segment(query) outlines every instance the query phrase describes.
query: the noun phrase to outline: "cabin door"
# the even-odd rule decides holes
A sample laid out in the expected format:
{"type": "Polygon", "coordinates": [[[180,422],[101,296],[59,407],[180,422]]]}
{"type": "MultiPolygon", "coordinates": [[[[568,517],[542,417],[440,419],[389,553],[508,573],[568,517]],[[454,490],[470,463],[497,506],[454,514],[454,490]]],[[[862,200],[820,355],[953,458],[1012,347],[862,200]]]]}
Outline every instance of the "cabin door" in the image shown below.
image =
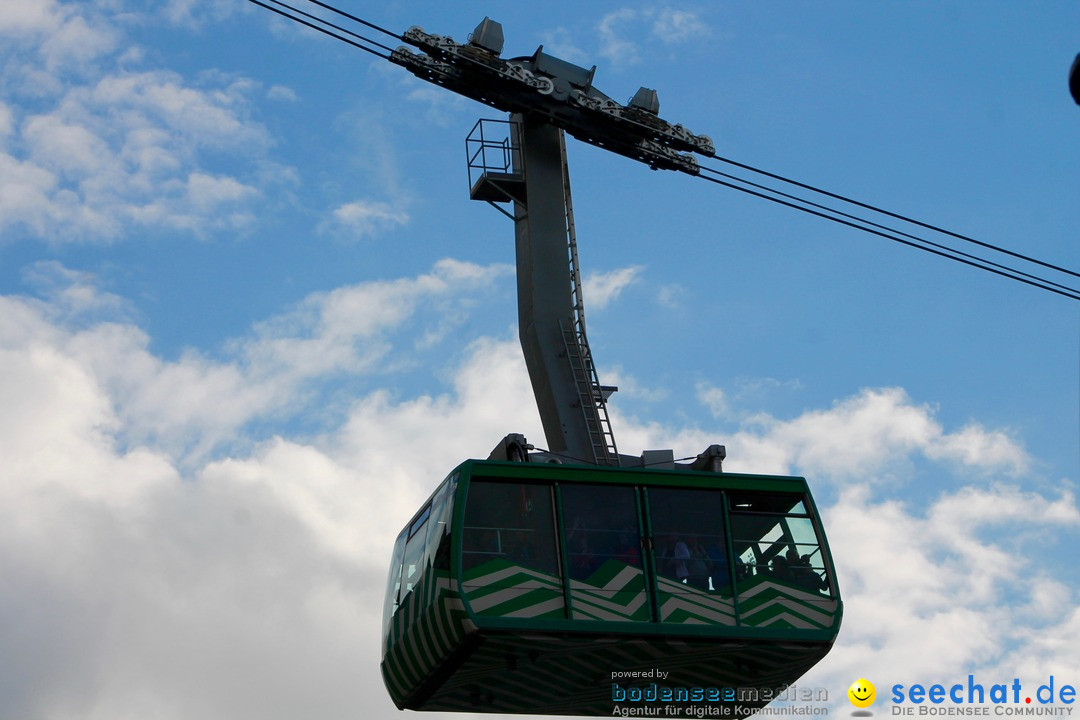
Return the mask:
{"type": "Polygon", "coordinates": [[[735,625],[736,618],[723,493],[717,490],[603,485],[564,485],[560,487],[568,590],[572,619],[686,624],[735,625]]]}
{"type": "Polygon", "coordinates": [[[630,486],[563,484],[560,489],[568,587],[572,620],[647,622],[653,619],[652,603],[646,579],[646,565],[640,491],[630,486]]]}
{"type": "Polygon", "coordinates": [[[641,490],[646,529],[645,542],[649,558],[650,588],[655,599],[653,616],[658,622],[684,624],[735,625],[736,619],[729,550],[725,522],[725,498],[720,490],[652,487],[641,490]]]}

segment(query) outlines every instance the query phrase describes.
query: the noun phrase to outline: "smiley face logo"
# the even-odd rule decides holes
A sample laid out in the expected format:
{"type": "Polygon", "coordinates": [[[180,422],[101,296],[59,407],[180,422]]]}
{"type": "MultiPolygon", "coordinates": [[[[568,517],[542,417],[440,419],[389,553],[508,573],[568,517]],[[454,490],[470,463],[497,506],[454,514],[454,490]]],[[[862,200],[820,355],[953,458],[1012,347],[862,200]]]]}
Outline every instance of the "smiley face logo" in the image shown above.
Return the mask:
{"type": "Polygon", "coordinates": [[[867,708],[876,700],[876,689],[874,685],[864,678],[860,678],[849,687],[848,692],[848,696],[851,703],[858,708],[867,708]]]}

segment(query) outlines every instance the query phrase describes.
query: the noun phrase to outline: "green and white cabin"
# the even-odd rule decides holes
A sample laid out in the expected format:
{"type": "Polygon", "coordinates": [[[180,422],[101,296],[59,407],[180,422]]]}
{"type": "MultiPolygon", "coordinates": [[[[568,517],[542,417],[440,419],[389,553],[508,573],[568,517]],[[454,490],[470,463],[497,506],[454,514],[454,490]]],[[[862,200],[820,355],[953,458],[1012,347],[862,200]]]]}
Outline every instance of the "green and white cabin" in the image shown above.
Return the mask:
{"type": "MultiPolygon", "coordinates": [[[[566,152],[566,133],[651,166],[697,174],[700,168],[690,153],[714,156],[713,141],[660,118],[657,93],[643,86],[625,107],[595,87],[592,70],[542,52],[502,60],[503,28],[485,17],[465,45],[412,27],[401,39],[421,52],[396,49],[390,58],[421,78],[510,113],[508,121],[480,120],[466,140],[471,199],[511,205],[514,228],[519,337],[548,450],[534,454],[522,435],[508,434],[485,461],[468,460],[451,473],[398,536],[389,575],[384,618],[382,676],[397,707],[417,710],[611,716],[617,709],[664,705],[663,717],[680,716],[713,701],[760,707],[826,655],[839,630],[842,608],[829,551],[807,484],[802,478],[720,473],[725,448],[714,444],[687,466],[675,464],[672,450],[646,450],[640,458],[619,453],[606,407],[614,387],[601,385],[586,337],[583,291],[566,152]]],[[[649,339],[648,327],[632,331],[649,339]]]]}
{"type": "Polygon", "coordinates": [[[396,538],[384,610],[382,677],[399,709],[610,716],[614,707],[675,706],[725,702],[761,707],[826,655],[840,628],[842,605],[829,550],[808,486],[803,478],[651,469],[469,460],[455,468],[396,538]]]}

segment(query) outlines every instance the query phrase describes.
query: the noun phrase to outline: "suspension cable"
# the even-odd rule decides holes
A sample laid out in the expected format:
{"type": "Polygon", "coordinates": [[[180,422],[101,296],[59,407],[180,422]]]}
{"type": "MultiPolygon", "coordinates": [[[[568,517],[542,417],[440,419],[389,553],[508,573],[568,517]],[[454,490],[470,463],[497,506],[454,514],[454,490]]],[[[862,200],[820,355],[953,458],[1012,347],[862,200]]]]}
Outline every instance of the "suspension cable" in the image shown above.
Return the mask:
{"type": "MultiPolygon", "coordinates": [[[[1038,265],[1079,278],[1080,273],[1049,263],[985,242],[897,213],[801,182],[720,156],[714,156],[718,161],[820,194],[937,232],[1038,265]]],[[[702,168],[711,172],[717,172],[710,169],[702,168]]]]}
{"type": "Polygon", "coordinates": [[[369,44],[390,52],[393,50],[387,46],[298,9],[279,0],[268,0],[269,4],[260,0],[247,0],[250,2],[317,31],[384,59],[388,59],[390,56],[338,34],[327,28],[332,28],[369,44]],[[297,14],[303,17],[299,17],[279,8],[280,7],[297,14]],[[302,18],[309,18],[315,22],[310,22],[302,18]]]}
{"type": "Polygon", "coordinates": [[[1059,286],[1041,278],[1032,279],[1019,271],[1012,268],[999,269],[1003,266],[994,267],[982,259],[970,259],[960,256],[957,251],[949,249],[942,250],[912,241],[884,231],[863,225],[858,222],[817,210],[721,179],[698,175],[701,179],[746,193],[850,227],[857,229],[915,248],[1039,288],[1075,300],[1080,300],[1080,290],[1059,286]]]}
{"type": "Polygon", "coordinates": [[[383,33],[397,40],[402,41],[403,39],[401,35],[388,30],[371,22],[364,20],[318,0],[306,0],[332,12],[364,25],[370,28],[383,33]]]}
{"type": "MultiPolygon", "coordinates": [[[[774,196],[785,198],[801,205],[788,205],[798,209],[815,208],[831,215],[827,219],[846,218],[860,225],[851,225],[867,231],[873,227],[891,234],[876,233],[886,238],[899,241],[890,234],[906,238],[917,244],[905,243],[921,249],[937,248],[943,256],[956,260],[966,258],[972,262],[968,264],[988,270],[992,267],[1001,270],[1001,274],[1018,280],[1020,276],[1033,280],[1033,284],[1044,289],[1059,288],[1067,297],[1076,297],[1080,291],[1066,285],[978,256],[858,216],[778,190],[774,188],[710,168],[702,167],[701,169],[732,181],[752,187],[772,195],[758,195],[772,200],[774,196]]],[[[1038,264],[1056,269],[1056,266],[1032,260],[1038,264]]],[[[723,183],[729,187],[742,190],[743,188],[723,183]]],[[[1067,274],[1077,274],[1067,270],[1062,269],[1067,274]]]]}

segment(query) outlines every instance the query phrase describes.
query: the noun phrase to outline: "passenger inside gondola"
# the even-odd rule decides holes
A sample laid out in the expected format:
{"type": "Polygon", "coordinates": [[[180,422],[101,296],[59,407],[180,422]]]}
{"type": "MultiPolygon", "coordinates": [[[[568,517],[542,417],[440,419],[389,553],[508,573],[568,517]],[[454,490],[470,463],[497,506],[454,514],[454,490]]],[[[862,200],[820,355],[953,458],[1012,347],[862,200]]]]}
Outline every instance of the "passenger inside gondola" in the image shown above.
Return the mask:
{"type": "Polygon", "coordinates": [[[688,545],[689,553],[689,559],[687,563],[687,584],[703,590],[709,590],[709,580],[710,564],[707,552],[697,536],[691,537],[688,545]]]}
{"type": "Polygon", "coordinates": [[[509,546],[507,557],[515,563],[530,566],[534,564],[536,559],[536,552],[534,547],[528,539],[526,532],[522,530],[513,531],[509,546]]]}
{"type": "Polygon", "coordinates": [[[809,555],[798,556],[798,552],[790,548],[787,554],[789,564],[792,570],[792,579],[794,583],[812,591],[820,591],[828,587],[827,579],[818,574],[811,566],[809,555]]]}
{"type": "Polygon", "coordinates": [[[785,581],[791,580],[791,573],[785,558],[779,555],[775,555],[771,561],[771,574],[774,579],[785,581]]]}
{"type": "Polygon", "coordinates": [[[674,543],[673,558],[674,575],[680,583],[686,584],[688,580],[689,574],[688,564],[691,556],[689,546],[683,540],[679,539],[674,543]]]}
{"type": "Polygon", "coordinates": [[[720,592],[730,589],[730,575],[726,550],[721,540],[714,538],[705,549],[710,561],[711,570],[709,590],[720,592]]]}
{"type": "Polygon", "coordinates": [[[584,580],[590,577],[599,565],[599,560],[589,542],[586,531],[579,530],[571,534],[568,543],[568,552],[569,574],[572,579],[579,580],[584,580]]]}
{"type": "Polygon", "coordinates": [[[612,557],[617,561],[633,567],[641,568],[640,543],[636,529],[627,524],[619,534],[617,549],[612,557]]]}

